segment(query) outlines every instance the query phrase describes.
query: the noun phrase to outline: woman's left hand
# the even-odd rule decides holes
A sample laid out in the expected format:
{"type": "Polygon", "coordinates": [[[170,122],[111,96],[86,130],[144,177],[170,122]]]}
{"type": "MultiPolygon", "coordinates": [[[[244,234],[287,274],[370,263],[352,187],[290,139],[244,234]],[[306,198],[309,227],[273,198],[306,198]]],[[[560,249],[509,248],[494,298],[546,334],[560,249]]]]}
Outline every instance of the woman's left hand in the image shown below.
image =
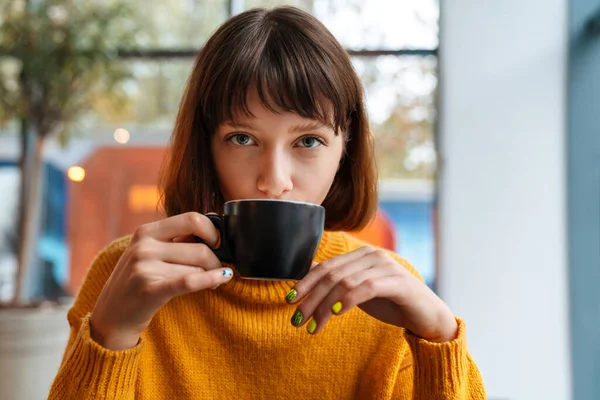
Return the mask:
{"type": "Polygon", "coordinates": [[[421,281],[385,251],[366,246],[356,250],[320,263],[313,268],[303,279],[298,282],[285,299],[292,304],[297,303],[300,299],[306,298],[298,307],[292,318],[292,324],[297,327],[301,326],[312,317],[307,327],[308,332],[314,334],[319,333],[333,315],[341,315],[356,306],[371,316],[385,323],[405,328],[420,337],[433,342],[446,342],[456,338],[458,327],[455,317],[447,305],[421,281]]]}

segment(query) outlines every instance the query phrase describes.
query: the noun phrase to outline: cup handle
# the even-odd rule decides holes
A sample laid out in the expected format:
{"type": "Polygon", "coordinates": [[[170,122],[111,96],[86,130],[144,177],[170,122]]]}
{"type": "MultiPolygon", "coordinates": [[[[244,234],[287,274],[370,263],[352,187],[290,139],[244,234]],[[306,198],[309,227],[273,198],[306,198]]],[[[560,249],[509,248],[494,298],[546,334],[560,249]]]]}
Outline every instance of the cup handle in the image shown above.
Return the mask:
{"type": "MultiPolygon", "coordinates": [[[[209,246],[213,252],[221,262],[232,264],[234,262],[232,253],[231,248],[231,243],[227,239],[227,237],[224,232],[225,228],[224,217],[214,214],[208,214],[204,216],[206,216],[213,224],[219,233],[220,239],[219,248],[214,249],[209,246]]],[[[196,241],[200,243],[205,243],[202,239],[196,236],[196,241]]]]}

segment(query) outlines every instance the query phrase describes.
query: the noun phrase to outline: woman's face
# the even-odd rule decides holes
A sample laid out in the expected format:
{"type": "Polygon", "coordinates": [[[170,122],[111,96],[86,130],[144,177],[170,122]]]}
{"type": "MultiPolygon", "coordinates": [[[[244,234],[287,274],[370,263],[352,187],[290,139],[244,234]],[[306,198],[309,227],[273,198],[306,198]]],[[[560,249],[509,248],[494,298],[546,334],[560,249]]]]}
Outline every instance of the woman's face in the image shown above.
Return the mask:
{"type": "Polygon", "coordinates": [[[304,118],[294,113],[284,112],[277,114],[272,112],[262,105],[257,93],[249,94],[248,106],[254,117],[240,117],[236,125],[224,123],[219,126],[212,139],[212,148],[215,166],[225,201],[241,199],[276,199],[300,201],[321,204],[326,197],[336,174],[344,148],[343,134],[336,135],[331,127],[322,125],[318,121],[304,118]]]}

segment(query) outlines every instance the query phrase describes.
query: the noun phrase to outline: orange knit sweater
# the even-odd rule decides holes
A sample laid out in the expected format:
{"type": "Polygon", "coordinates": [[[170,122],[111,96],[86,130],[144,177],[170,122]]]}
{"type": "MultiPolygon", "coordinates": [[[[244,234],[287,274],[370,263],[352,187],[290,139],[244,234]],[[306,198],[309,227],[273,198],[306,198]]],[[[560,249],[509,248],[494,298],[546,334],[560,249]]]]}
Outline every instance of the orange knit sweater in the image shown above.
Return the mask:
{"type": "MultiPolygon", "coordinates": [[[[51,389],[49,399],[101,399],[136,400],[157,399],[374,399],[485,399],[485,392],[478,369],[467,352],[464,323],[458,319],[460,333],[454,341],[441,344],[431,343],[396,327],[379,322],[357,308],[341,316],[332,318],[321,333],[313,336],[291,325],[290,319],[295,309],[283,300],[294,282],[245,281],[236,278],[216,290],[207,290],[175,298],[157,313],[137,346],[128,350],[114,352],[103,348],[90,338],[89,317],[102,288],[129,242],[129,237],[112,242],[94,261],[68,317],[72,330],[62,364],[51,389]]],[[[345,233],[325,231],[315,259],[319,262],[356,249],[364,244],[345,233]]],[[[399,262],[416,275],[415,269],[407,262],[394,254],[399,262]]]]}

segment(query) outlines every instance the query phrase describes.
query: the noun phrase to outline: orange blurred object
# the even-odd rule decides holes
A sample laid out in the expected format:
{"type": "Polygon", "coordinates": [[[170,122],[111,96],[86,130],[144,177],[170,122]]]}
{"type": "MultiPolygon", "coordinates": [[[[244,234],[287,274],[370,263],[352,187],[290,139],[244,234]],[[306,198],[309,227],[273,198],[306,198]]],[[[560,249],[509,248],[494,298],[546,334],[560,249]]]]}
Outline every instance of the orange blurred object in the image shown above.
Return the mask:
{"type": "Polygon", "coordinates": [[[116,147],[110,146],[96,149],[80,166],[86,170],[85,179],[78,183],[70,182],[68,190],[68,235],[71,251],[68,289],[71,294],[76,294],[95,255],[105,246],[114,239],[134,232],[136,228],[143,224],[162,218],[161,214],[158,210],[158,194],[157,189],[158,175],[165,149],[161,147],[116,147]]]}
{"type": "Polygon", "coordinates": [[[355,232],[351,232],[352,235],[363,241],[375,246],[394,251],[396,250],[396,241],[393,223],[389,217],[379,208],[374,218],[363,230],[355,232]]]}

